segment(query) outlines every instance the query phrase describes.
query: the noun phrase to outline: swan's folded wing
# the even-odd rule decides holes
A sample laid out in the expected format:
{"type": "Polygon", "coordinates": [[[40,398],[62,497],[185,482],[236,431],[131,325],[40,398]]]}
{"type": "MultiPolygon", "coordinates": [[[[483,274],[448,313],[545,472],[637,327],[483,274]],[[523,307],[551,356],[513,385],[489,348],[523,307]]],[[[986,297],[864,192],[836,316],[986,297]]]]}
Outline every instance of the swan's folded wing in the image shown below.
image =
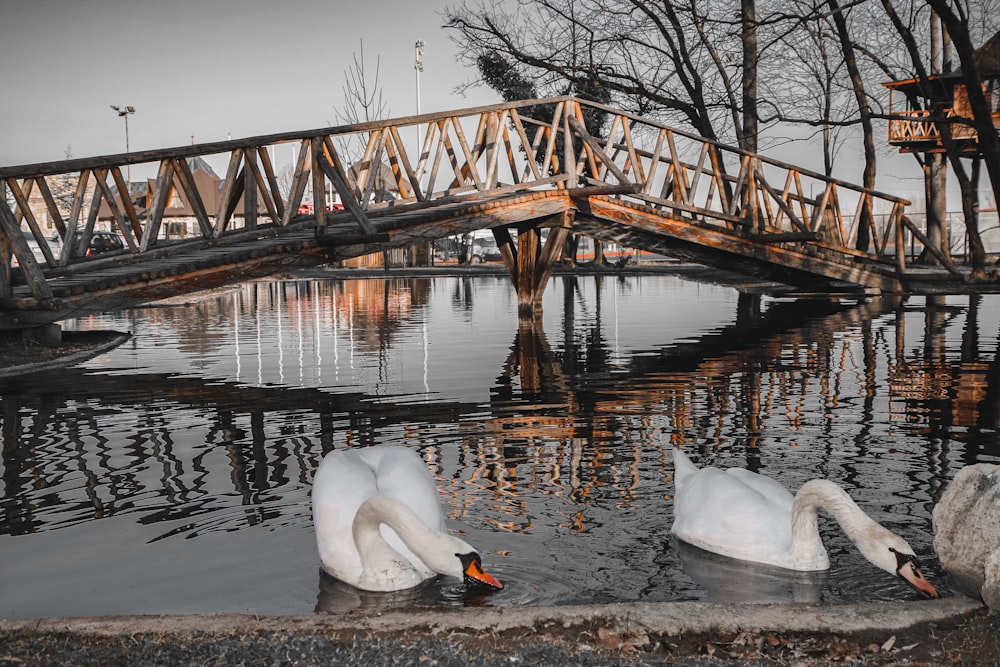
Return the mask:
{"type": "Polygon", "coordinates": [[[435,482],[424,460],[413,450],[402,447],[398,447],[385,452],[380,459],[376,472],[376,477],[379,493],[398,499],[414,512],[427,526],[440,532],[446,532],[439,498],[435,482]]]}
{"type": "Polygon", "coordinates": [[[783,508],[790,518],[794,498],[793,494],[773,478],[741,468],[734,467],[726,469],[726,473],[752,489],[758,493],[776,508],[783,508]]]}
{"type": "Polygon", "coordinates": [[[766,495],[746,484],[739,478],[716,468],[703,468],[688,480],[675,496],[673,533],[683,541],[711,552],[735,558],[780,565],[780,558],[790,543],[790,514],[766,495]]]}
{"type": "Polygon", "coordinates": [[[352,530],[353,520],[361,503],[375,492],[374,474],[356,456],[345,455],[329,456],[323,460],[314,478],[312,490],[312,504],[314,524],[320,558],[325,570],[335,577],[350,582],[360,576],[361,562],[353,541],[352,530]]]}

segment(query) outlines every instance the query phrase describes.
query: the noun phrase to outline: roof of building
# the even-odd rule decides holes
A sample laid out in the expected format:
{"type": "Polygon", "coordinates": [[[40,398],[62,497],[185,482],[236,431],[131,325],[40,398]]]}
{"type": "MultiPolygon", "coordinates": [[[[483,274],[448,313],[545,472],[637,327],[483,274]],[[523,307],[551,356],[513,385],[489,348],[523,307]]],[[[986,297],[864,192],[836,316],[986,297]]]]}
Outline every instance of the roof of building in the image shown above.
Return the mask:
{"type": "Polygon", "coordinates": [[[977,49],[973,52],[973,59],[981,76],[987,74],[996,74],[1000,73],[1000,30],[997,33],[977,49]]]}
{"type": "MultiPolygon", "coordinates": [[[[928,88],[926,82],[922,82],[919,77],[905,80],[889,82],[882,84],[889,88],[898,89],[905,92],[909,90],[919,95],[925,95],[932,90],[939,95],[961,81],[962,73],[960,68],[953,71],[929,76],[928,80],[944,88],[928,88]]],[[[993,76],[1000,74],[1000,32],[998,32],[973,52],[973,58],[980,77],[993,76]]]]}
{"type": "Polygon", "coordinates": [[[201,171],[205,172],[209,175],[218,178],[217,175],[209,164],[200,156],[194,156],[196,157],[187,158],[186,160],[192,172],[201,171]]]}

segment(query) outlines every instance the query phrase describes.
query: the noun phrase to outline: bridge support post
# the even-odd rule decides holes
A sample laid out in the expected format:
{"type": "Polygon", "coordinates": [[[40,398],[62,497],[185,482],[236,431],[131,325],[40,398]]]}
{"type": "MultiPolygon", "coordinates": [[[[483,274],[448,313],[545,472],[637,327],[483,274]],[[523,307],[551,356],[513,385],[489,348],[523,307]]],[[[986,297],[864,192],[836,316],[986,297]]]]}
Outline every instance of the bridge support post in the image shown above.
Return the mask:
{"type": "Polygon", "coordinates": [[[574,211],[570,209],[544,219],[542,223],[536,222],[526,223],[518,227],[517,246],[516,256],[508,259],[508,268],[518,296],[518,310],[519,318],[529,318],[540,316],[542,296],[555,264],[558,260],[563,246],[572,226],[574,211]],[[548,234],[543,246],[540,228],[550,225],[548,234]]]}

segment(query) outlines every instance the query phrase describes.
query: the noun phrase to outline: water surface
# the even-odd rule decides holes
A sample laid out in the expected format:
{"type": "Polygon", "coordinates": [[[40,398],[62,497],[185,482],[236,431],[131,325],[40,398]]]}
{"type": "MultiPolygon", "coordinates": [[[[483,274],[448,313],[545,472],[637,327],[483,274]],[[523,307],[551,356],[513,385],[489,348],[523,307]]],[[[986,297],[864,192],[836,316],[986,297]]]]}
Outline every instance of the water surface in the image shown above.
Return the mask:
{"type": "Polygon", "coordinates": [[[950,480],[967,463],[1000,461],[996,348],[1000,310],[997,296],[823,301],[761,297],[726,286],[647,276],[554,278],[545,294],[541,321],[518,323],[516,297],[506,278],[448,277],[419,279],[262,281],[191,301],[75,320],[67,328],[130,330],[131,341],[76,368],[1,382],[3,457],[0,473],[0,617],[236,612],[283,614],[372,608],[487,604],[496,606],[714,599],[858,601],[915,599],[915,593],[866,562],[828,518],[820,522],[833,564],[828,574],[801,576],[719,561],[671,540],[672,446],[681,446],[700,464],[745,467],[771,475],[792,490],[811,477],[827,477],[843,485],[871,516],[904,536],[923,558],[925,573],[947,594],[951,587],[932,555],[931,510],[950,480]],[[417,448],[437,480],[449,527],[483,552],[485,565],[508,586],[491,596],[470,596],[458,582],[442,580],[392,596],[361,594],[320,574],[309,504],[311,477],[325,451],[390,443],[417,448]]]}

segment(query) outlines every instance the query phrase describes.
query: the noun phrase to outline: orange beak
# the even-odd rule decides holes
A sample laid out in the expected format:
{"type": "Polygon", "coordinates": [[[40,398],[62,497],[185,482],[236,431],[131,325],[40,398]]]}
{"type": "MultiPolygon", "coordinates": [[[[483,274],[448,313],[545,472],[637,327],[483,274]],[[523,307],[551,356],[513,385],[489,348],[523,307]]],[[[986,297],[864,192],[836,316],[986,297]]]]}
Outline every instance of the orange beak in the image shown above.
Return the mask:
{"type": "Polygon", "coordinates": [[[939,598],[940,596],[936,590],[928,580],[924,578],[923,574],[912,559],[908,559],[900,565],[896,573],[913,588],[924,595],[931,598],[939,598]]]}
{"type": "Polygon", "coordinates": [[[503,584],[494,577],[482,569],[479,559],[471,559],[464,572],[465,583],[483,585],[496,589],[503,589],[503,584]]]}

